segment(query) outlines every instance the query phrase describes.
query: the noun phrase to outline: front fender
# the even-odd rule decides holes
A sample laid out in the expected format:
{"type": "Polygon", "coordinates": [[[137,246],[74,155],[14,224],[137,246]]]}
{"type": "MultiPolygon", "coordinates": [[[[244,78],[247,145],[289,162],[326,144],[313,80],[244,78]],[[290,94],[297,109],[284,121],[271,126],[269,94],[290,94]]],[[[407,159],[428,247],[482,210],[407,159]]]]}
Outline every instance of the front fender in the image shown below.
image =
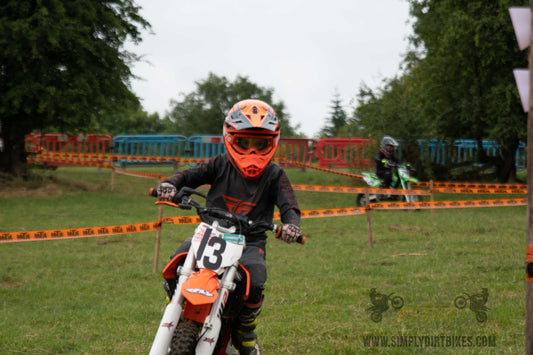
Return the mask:
{"type": "Polygon", "coordinates": [[[219,282],[217,275],[217,273],[211,270],[202,268],[200,271],[194,273],[186,280],[182,286],[181,291],[184,296],[191,304],[196,305],[212,304],[218,296],[219,282]]]}

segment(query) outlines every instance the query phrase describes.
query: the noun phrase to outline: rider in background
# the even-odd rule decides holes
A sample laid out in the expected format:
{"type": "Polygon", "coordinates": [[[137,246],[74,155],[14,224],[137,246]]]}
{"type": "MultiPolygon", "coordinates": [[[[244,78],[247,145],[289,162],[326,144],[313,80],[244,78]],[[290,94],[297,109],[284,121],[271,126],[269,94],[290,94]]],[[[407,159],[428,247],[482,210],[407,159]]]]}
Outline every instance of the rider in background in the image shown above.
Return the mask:
{"type": "MultiPolygon", "coordinates": [[[[207,195],[206,207],[216,207],[247,216],[252,220],[272,223],[275,205],[278,207],[283,225],[281,231],[277,237],[289,243],[295,242],[302,233],[299,227],[300,212],[294,192],[286,174],[281,167],[271,162],[277,148],[280,137],[280,122],[274,110],[264,101],[249,99],[236,103],[226,116],[223,126],[223,135],[226,152],[194,167],[180,172],[161,183],[157,190],[159,200],[171,200],[180,188],[184,186],[194,188],[206,184],[211,185],[207,195]]],[[[238,318],[232,334],[233,344],[241,354],[262,354],[254,331],[257,324],[257,318],[262,309],[264,284],[267,278],[265,258],[266,232],[246,236],[246,244],[240,263],[248,270],[250,277],[250,292],[244,308],[238,318]]],[[[187,251],[190,244],[190,239],[183,243],[176,253],[187,251]]]]}
{"type": "Polygon", "coordinates": [[[393,175],[393,167],[400,163],[399,162],[394,155],[395,150],[399,145],[397,141],[393,138],[389,136],[384,136],[381,141],[380,145],[380,149],[375,155],[376,170],[376,174],[382,181],[382,188],[390,188],[392,183],[393,175]]]}

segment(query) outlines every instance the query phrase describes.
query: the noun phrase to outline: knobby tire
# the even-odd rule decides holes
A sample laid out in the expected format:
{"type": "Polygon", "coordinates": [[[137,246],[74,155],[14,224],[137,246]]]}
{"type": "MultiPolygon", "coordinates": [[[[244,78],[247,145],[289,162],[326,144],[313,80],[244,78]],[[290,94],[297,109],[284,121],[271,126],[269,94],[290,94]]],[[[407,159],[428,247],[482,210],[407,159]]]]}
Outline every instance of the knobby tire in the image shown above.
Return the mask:
{"type": "Polygon", "coordinates": [[[171,342],[170,355],[194,355],[199,333],[203,324],[197,322],[182,318],[178,324],[171,342]]]}

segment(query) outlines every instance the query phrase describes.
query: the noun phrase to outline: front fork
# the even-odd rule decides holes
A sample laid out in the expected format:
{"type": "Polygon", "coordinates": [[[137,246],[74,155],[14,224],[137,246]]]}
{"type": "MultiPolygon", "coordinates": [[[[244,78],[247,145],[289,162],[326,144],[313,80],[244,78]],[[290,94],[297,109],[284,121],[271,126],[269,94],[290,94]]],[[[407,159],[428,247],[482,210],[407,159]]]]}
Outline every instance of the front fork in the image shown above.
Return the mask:
{"type": "Polygon", "coordinates": [[[152,355],[166,355],[170,346],[174,332],[178,323],[183,310],[184,301],[184,297],[181,291],[181,286],[192,273],[195,262],[194,253],[190,252],[186,257],[179,276],[178,283],[175,288],[173,297],[165,310],[149,354],[152,355]]]}
{"type": "Polygon", "coordinates": [[[197,346],[195,350],[196,354],[212,354],[217,343],[219,336],[224,336],[220,333],[222,325],[222,316],[230,293],[235,289],[236,285],[234,281],[238,267],[238,262],[235,262],[224,274],[220,283],[220,289],[219,294],[213,305],[209,314],[205,320],[197,346]]]}

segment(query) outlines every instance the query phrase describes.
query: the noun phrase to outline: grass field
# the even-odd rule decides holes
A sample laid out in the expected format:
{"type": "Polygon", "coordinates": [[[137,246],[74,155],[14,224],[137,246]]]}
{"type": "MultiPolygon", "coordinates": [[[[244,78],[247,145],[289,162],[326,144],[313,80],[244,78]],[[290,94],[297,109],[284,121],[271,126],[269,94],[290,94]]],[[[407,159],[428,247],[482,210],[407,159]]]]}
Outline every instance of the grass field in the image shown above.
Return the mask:
{"type": "MultiPolygon", "coordinates": [[[[373,248],[368,247],[366,215],[305,219],[300,223],[308,239],[305,245],[288,245],[270,237],[267,250],[269,277],[258,333],[264,354],[524,354],[526,207],[507,207],[436,210],[432,219],[430,211],[372,211],[373,248]],[[401,308],[380,309],[381,321],[375,321],[368,310],[373,304],[370,295],[371,289],[391,299],[397,295],[404,301],[401,308]],[[480,298],[468,299],[468,295],[478,295],[486,288],[486,311],[475,310],[480,298]],[[467,301],[466,308],[458,309],[453,302],[462,295],[467,301]],[[483,312],[488,318],[482,323],[475,318],[483,312]]],[[[164,294],[160,271],[177,246],[192,232],[194,226],[163,226],[158,273],[153,272],[155,232],[80,239],[0,244],[0,354],[147,354],[164,308],[164,294]]],[[[157,208],[147,192],[157,180],[115,175],[111,189],[111,171],[94,168],[60,168],[54,171],[43,171],[48,181],[31,187],[15,183],[0,188],[0,232],[89,227],[157,221],[157,208]]],[[[355,194],[296,191],[302,210],[355,206],[355,194]]],[[[349,178],[309,170],[289,169],[288,174],[293,184],[307,184],[351,186],[357,183],[349,178]]],[[[171,168],[138,168],[169,176],[171,168]]],[[[480,196],[446,195],[440,199],[468,199],[480,196]]],[[[173,209],[164,209],[167,215],[185,214],[173,209]]]]}

